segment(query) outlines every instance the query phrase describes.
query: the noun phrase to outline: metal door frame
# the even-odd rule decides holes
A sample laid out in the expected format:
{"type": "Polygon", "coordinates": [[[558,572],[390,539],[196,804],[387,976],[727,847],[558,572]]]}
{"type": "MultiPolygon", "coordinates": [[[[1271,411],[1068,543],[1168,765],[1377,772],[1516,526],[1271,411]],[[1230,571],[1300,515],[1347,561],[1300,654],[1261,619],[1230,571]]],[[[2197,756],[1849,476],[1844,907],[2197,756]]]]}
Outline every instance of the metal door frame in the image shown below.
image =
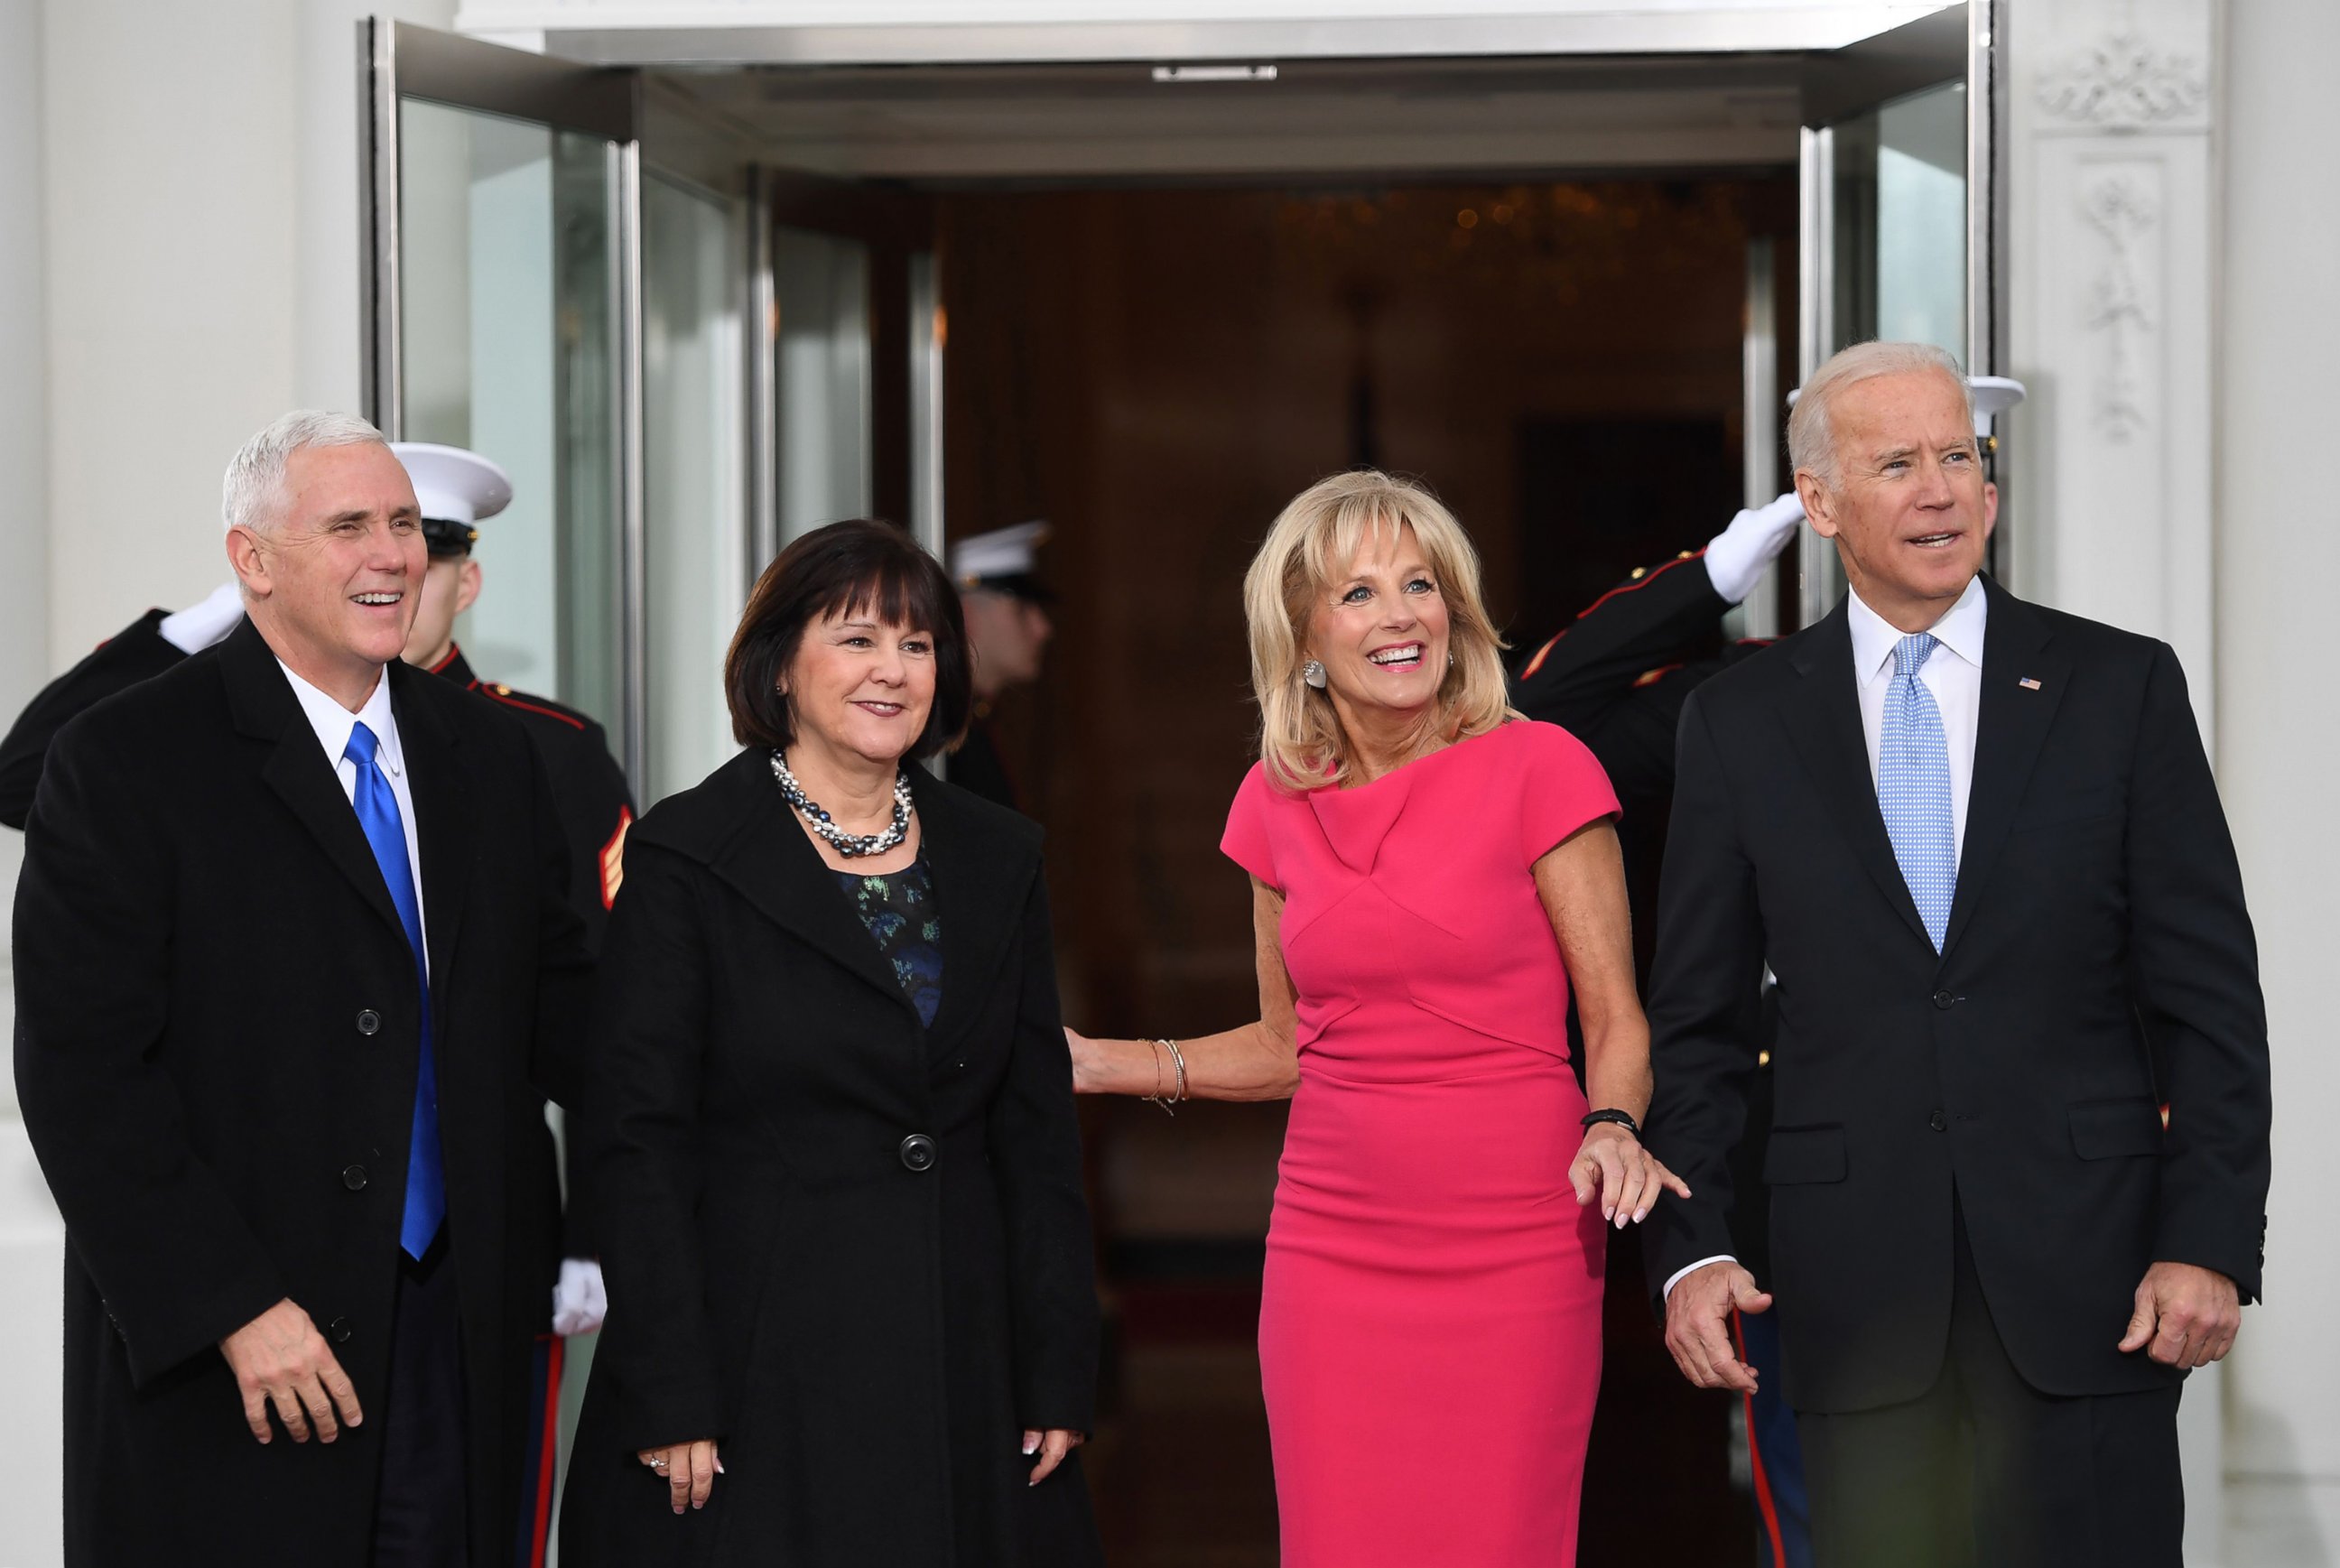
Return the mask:
{"type": "Polygon", "coordinates": [[[643,470],[640,106],[640,74],[630,69],[582,65],[373,15],[357,22],[359,87],[361,315],[363,412],[389,439],[402,439],[403,416],[400,244],[402,101],[411,97],[597,136],[617,148],[611,198],[613,406],[618,417],[611,477],[620,509],[619,624],[622,642],[619,729],[622,762],[638,789],[646,775],[648,669],[643,470]]]}

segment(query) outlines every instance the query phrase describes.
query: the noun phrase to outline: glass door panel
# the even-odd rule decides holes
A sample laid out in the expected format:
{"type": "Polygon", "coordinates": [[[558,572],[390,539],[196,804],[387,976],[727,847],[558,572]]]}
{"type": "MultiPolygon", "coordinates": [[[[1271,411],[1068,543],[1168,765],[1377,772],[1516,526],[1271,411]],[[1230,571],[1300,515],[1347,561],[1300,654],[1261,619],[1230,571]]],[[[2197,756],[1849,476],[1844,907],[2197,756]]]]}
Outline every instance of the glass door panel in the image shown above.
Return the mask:
{"type": "Polygon", "coordinates": [[[401,436],[469,448],[500,463],[513,481],[513,504],[482,526],[475,553],[485,581],[481,597],[459,622],[458,635],[481,676],[553,696],[610,720],[620,710],[616,564],[619,544],[610,293],[615,149],[599,138],[478,111],[409,98],[400,113],[401,209],[401,436]]]}
{"type": "Polygon", "coordinates": [[[653,172],[643,184],[646,587],[648,637],[648,767],[645,804],[696,783],[735,752],[722,683],[723,658],[750,583],[747,507],[743,234],[739,207],[730,200],[653,172]]]}
{"type": "Polygon", "coordinates": [[[873,508],[873,366],[869,247],[855,237],[781,225],[774,233],[772,262],[777,322],[778,521],[781,546],[830,521],[869,515],[873,508]]]}

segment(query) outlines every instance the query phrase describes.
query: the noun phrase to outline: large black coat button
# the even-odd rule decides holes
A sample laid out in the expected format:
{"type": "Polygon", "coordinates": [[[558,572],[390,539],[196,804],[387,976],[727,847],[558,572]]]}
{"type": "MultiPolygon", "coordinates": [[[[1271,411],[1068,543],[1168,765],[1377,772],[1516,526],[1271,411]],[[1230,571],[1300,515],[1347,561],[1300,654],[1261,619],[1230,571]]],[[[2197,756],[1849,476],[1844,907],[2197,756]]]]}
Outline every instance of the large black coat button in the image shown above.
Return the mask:
{"type": "Polygon", "coordinates": [[[1938,1132],[1946,1130],[1948,1124],[1945,1113],[1937,1108],[1930,1114],[1929,1125],[1931,1128],[1938,1132]]]}
{"type": "Polygon", "coordinates": [[[899,1145],[898,1152],[901,1162],[911,1172],[923,1172],[930,1168],[936,1164],[937,1151],[933,1139],[923,1134],[913,1134],[904,1138],[899,1145]]]}
{"type": "Polygon", "coordinates": [[[362,1166],[353,1164],[345,1167],[342,1174],[342,1179],[345,1188],[352,1192],[362,1191],[367,1185],[368,1179],[367,1173],[362,1166]]]}
{"type": "Polygon", "coordinates": [[[1933,994],[1932,1000],[1933,1004],[1938,1009],[1948,1010],[1954,1007],[1959,998],[1945,989],[1933,994]]]}
{"type": "Polygon", "coordinates": [[[357,1029],[362,1036],[372,1037],[379,1032],[382,1023],[381,1015],[372,1008],[365,1008],[358,1014],[355,1021],[357,1029]]]}
{"type": "Polygon", "coordinates": [[[337,1316],[332,1320],[327,1328],[328,1336],[333,1344],[347,1344],[352,1336],[353,1329],[346,1316],[337,1316]]]}

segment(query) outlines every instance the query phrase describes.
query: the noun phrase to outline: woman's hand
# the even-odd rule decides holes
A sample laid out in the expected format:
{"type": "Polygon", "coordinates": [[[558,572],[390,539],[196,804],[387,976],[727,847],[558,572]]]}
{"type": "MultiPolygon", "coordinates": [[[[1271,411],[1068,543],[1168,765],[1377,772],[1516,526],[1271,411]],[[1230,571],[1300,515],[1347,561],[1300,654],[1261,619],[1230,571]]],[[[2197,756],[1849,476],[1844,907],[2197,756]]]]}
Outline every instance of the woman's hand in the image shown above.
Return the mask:
{"type": "Polygon", "coordinates": [[[709,1496],[715,1476],[723,1472],[716,1443],[710,1439],[641,1450],[638,1454],[639,1461],[667,1484],[673,1513],[680,1516],[687,1507],[703,1509],[709,1496]]]}
{"type": "Polygon", "coordinates": [[[1106,1079],[1106,1057],[1101,1043],[1080,1034],[1066,1025],[1064,1031],[1072,1059],[1074,1089],[1077,1095],[1112,1092],[1106,1079]]]}
{"type": "Polygon", "coordinates": [[[1570,1173],[1580,1207],[1600,1196],[1604,1218],[1620,1227],[1643,1220],[1665,1189],[1685,1199],[1691,1196],[1689,1186],[1648,1152],[1631,1132],[1615,1123],[1602,1122],[1588,1129],[1570,1173]]]}
{"type": "Polygon", "coordinates": [[[1045,1431],[1027,1429],[1023,1432],[1023,1452],[1027,1457],[1038,1453],[1039,1461],[1031,1474],[1027,1484],[1036,1486],[1056,1470],[1073,1449],[1086,1443],[1086,1434],[1067,1429],[1048,1429],[1045,1431]]]}

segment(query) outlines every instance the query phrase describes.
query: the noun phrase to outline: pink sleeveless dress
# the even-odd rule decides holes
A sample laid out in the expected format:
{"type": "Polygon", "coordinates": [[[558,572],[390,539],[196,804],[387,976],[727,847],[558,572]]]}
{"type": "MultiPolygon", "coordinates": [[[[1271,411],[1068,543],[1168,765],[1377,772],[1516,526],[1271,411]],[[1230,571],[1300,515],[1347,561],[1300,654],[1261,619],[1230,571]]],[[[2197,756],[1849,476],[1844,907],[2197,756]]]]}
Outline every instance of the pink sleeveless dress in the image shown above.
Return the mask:
{"type": "Polygon", "coordinates": [[[1565,968],[1530,867],[1576,829],[1619,809],[1604,772],[1581,743],[1555,725],[1515,720],[1353,789],[1284,794],[1256,765],[1234,799],[1222,848],[1232,859],[1285,895],[1280,946],[1298,995],[1298,1072],[1268,1243],[1259,1340],[1286,1568],[1510,1568],[1573,1564],[1585,1449],[1599,1381],[1603,1238],[1598,1205],[1579,1209],[1568,1176],[1587,1106],[1567,1064],[1565,968]]]}

